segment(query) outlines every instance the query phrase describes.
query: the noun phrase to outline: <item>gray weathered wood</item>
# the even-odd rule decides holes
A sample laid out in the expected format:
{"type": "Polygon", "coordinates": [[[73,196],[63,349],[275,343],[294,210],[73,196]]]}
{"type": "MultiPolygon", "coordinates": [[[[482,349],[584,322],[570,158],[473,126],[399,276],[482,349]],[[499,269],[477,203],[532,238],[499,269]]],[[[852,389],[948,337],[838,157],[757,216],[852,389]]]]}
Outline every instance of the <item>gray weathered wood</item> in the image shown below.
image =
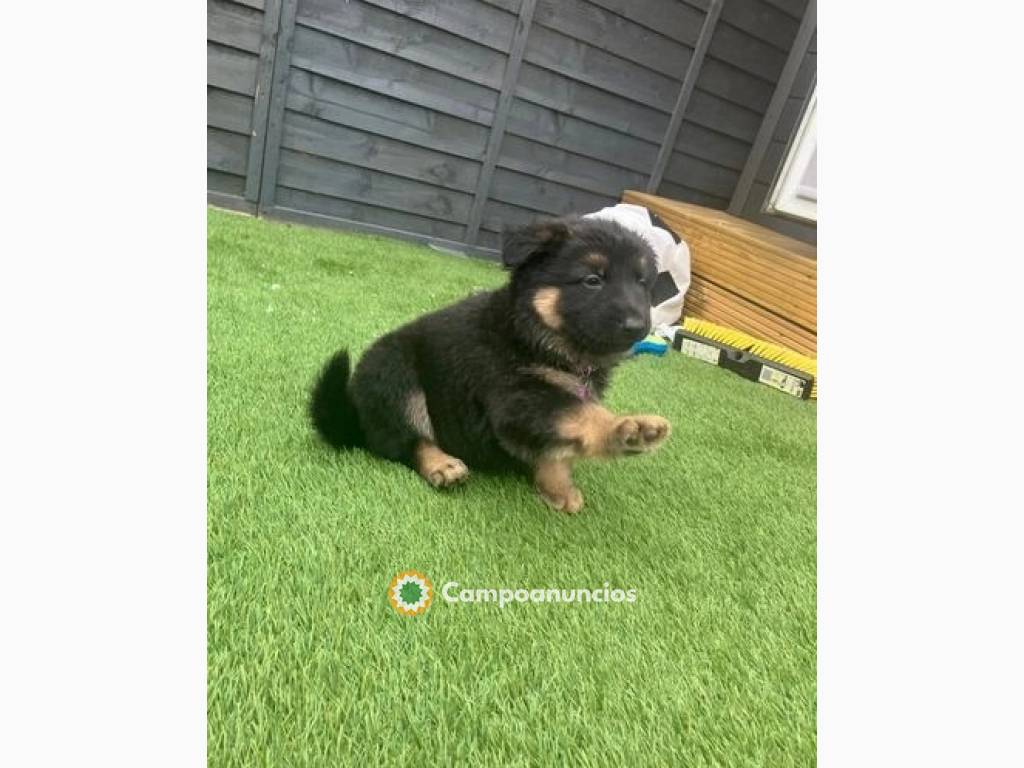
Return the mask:
{"type": "Polygon", "coordinates": [[[515,29],[518,10],[511,12],[492,7],[478,0],[445,0],[441,2],[424,2],[420,0],[364,0],[370,3],[430,25],[472,41],[492,48],[504,54],[510,49],[515,29]]]}
{"type": "Polygon", "coordinates": [[[621,133],[515,98],[509,114],[507,132],[513,134],[634,171],[646,173],[652,165],[657,153],[657,144],[633,138],[621,133]]]}
{"type": "Polygon", "coordinates": [[[411,231],[434,237],[455,241],[462,237],[464,227],[460,224],[456,224],[358,201],[352,201],[320,194],[278,186],[275,205],[280,207],[307,211],[336,218],[365,223],[397,230],[411,231]]]}
{"type": "Polygon", "coordinates": [[[605,9],[626,17],[648,29],[670,38],[691,48],[695,45],[708,8],[706,0],[701,7],[693,7],[693,3],[685,4],[676,0],[669,2],[665,0],[590,0],[595,4],[605,9]]]}
{"type": "Polygon", "coordinates": [[[250,145],[245,195],[248,200],[256,203],[259,198],[267,131],[270,100],[282,0],[267,0],[268,6],[265,12],[261,32],[261,39],[250,134],[250,145]]]}
{"type": "Polygon", "coordinates": [[[252,54],[234,49],[209,41],[207,47],[208,60],[207,65],[207,83],[212,86],[244,95],[252,96],[255,91],[258,62],[258,57],[252,54]]]}
{"type": "Polygon", "coordinates": [[[716,209],[723,210],[728,206],[728,198],[722,198],[710,195],[700,190],[694,189],[664,179],[659,189],[659,194],[672,199],[716,209]]]}
{"type": "Polygon", "coordinates": [[[471,255],[496,261],[499,255],[495,250],[424,235],[413,231],[395,229],[363,222],[354,221],[310,212],[276,206],[262,211],[265,216],[283,221],[335,228],[345,230],[385,236],[431,245],[436,245],[448,251],[462,252],[471,255]]]}
{"type": "Polygon", "coordinates": [[[581,0],[538,0],[534,22],[633,63],[638,64],[670,77],[677,77],[680,70],[679,62],[687,58],[693,48],[637,24],[628,17],[607,11],[595,4],[581,0]]]}
{"type": "Polygon", "coordinates": [[[732,65],[720,61],[712,57],[709,52],[705,57],[698,86],[708,94],[743,107],[762,115],[767,107],[774,89],[774,84],[762,78],[756,77],[732,65]]]}
{"type": "Polygon", "coordinates": [[[740,171],[726,168],[704,160],[677,152],[672,152],[663,179],[725,199],[729,199],[739,178],[740,171]]]}
{"type": "Polygon", "coordinates": [[[471,193],[476,189],[480,168],[479,163],[399,141],[289,111],[285,115],[282,146],[297,151],[421,181],[446,188],[471,193]]]}
{"type": "Polygon", "coordinates": [[[711,41],[721,10],[721,0],[714,0],[706,16],[697,42],[686,69],[673,111],[661,143],[646,186],[647,192],[656,192],[677,141],[679,131],[691,96],[700,74],[703,62],[711,41]]]}
{"type": "Polygon", "coordinates": [[[282,148],[278,173],[278,185],[336,197],[351,201],[368,203],[460,224],[466,223],[472,199],[471,195],[406,178],[359,167],[282,148]]]}
{"type": "Polygon", "coordinates": [[[507,134],[502,145],[498,161],[499,167],[528,174],[540,179],[548,180],[600,195],[618,197],[625,188],[641,188],[646,179],[645,175],[512,135],[507,134]]]}
{"type": "Polygon", "coordinates": [[[212,87],[208,87],[207,116],[207,122],[208,126],[241,134],[248,135],[252,125],[253,100],[249,97],[212,87]]]}
{"type": "Polygon", "coordinates": [[[207,190],[225,195],[229,195],[237,197],[242,197],[244,193],[244,187],[245,181],[244,177],[240,175],[212,169],[207,169],[207,190]]]}
{"type": "Polygon", "coordinates": [[[249,140],[247,136],[218,129],[211,127],[207,127],[207,165],[208,169],[244,176],[246,172],[249,140]]]}
{"type": "Polygon", "coordinates": [[[722,20],[743,31],[773,45],[783,52],[789,51],[799,27],[799,20],[760,0],[729,0],[723,5],[722,20]]]}
{"type": "Polygon", "coordinates": [[[301,12],[297,18],[297,24],[346,39],[405,60],[468,80],[498,90],[501,86],[505,56],[495,50],[457,37],[445,31],[357,0],[339,4],[334,0],[303,0],[301,12]]]}
{"type": "Polygon", "coordinates": [[[515,94],[517,98],[582,119],[600,126],[612,129],[633,137],[656,143],[661,139],[668,121],[667,115],[660,111],[637,103],[603,90],[558,74],[524,61],[521,68],[515,94]]]}
{"type": "Polygon", "coordinates": [[[224,209],[236,211],[252,215],[256,215],[256,208],[254,204],[240,196],[230,193],[226,193],[218,191],[208,186],[207,195],[207,203],[212,206],[224,209]]]}
{"type": "Polygon", "coordinates": [[[491,199],[531,209],[555,216],[593,211],[616,202],[617,196],[601,195],[595,194],[498,167],[494,174],[490,194],[491,199]]]}
{"type": "Polygon", "coordinates": [[[508,54],[494,120],[491,126],[485,155],[472,205],[467,221],[465,240],[469,243],[474,243],[478,235],[483,206],[489,194],[495,169],[511,106],[520,68],[531,29],[536,0],[523,0],[517,21],[517,25],[508,54]]]}
{"type": "Polygon", "coordinates": [[[420,106],[489,126],[493,119],[499,92],[462,79],[426,68],[390,55],[314,30],[300,27],[296,29],[291,60],[293,66],[420,106]]]}
{"type": "Polygon", "coordinates": [[[473,160],[482,160],[489,132],[484,126],[401,101],[327,78],[294,67],[291,72],[287,104],[288,109],[382,136],[387,136],[406,142],[473,160]]]}
{"type": "Polygon", "coordinates": [[[711,130],[719,132],[750,144],[756,136],[762,120],[761,114],[716,97],[703,91],[699,82],[692,96],[688,108],[687,119],[711,130]]]}
{"type": "Polygon", "coordinates": [[[768,146],[775,133],[778,121],[816,28],[816,6],[813,0],[807,7],[791,51],[781,74],[770,104],[759,129],[746,164],[730,201],[729,212],[737,215],[742,212],[751,188],[768,146]]]}
{"type": "Polygon", "coordinates": [[[749,34],[722,22],[717,29],[709,50],[710,56],[732,65],[749,74],[774,84],[785,65],[787,53],[749,34]]]}
{"type": "Polygon", "coordinates": [[[207,40],[258,54],[260,49],[264,13],[226,0],[207,0],[207,40]]]}
{"type": "Polygon", "coordinates": [[[264,153],[258,198],[259,209],[263,209],[272,205],[276,186],[287,95],[288,76],[291,65],[291,56],[295,27],[295,20],[298,0],[280,0],[280,5],[276,52],[273,65],[269,103],[267,109],[267,114],[264,153]]]}
{"type": "MultiPolygon", "coordinates": [[[[670,113],[679,89],[679,80],[652,71],[548,28],[537,26],[531,34],[525,55],[527,61],[576,80],[601,88],[633,101],[670,113]]],[[[684,68],[690,57],[688,52],[685,61],[675,62],[684,68]]]]}
{"type": "Polygon", "coordinates": [[[684,118],[676,144],[676,150],[737,171],[742,169],[750,150],[750,144],[703,127],[684,118]]]}
{"type": "MultiPolygon", "coordinates": [[[[808,5],[807,0],[763,0],[768,4],[786,13],[796,20],[801,20],[808,5]]],[[[817,0],[809,0],[813,4],[817,0]]]]}

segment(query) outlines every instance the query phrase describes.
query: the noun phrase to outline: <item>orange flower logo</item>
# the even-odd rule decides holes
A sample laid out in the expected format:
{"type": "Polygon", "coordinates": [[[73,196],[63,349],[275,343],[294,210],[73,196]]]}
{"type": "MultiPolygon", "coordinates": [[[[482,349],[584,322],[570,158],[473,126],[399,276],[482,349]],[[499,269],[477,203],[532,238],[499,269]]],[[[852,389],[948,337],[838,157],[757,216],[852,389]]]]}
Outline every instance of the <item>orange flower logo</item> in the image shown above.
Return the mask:
{"type": "Polygon", "coordinates": [[[434,593],[433,585],[425,575],[413,570],[408,570],[397,574],[390,583],[388,589],[388,599],[395,611],[404,616],[411,616],[421,614],[426,611],[432,601],[434,593]]]}

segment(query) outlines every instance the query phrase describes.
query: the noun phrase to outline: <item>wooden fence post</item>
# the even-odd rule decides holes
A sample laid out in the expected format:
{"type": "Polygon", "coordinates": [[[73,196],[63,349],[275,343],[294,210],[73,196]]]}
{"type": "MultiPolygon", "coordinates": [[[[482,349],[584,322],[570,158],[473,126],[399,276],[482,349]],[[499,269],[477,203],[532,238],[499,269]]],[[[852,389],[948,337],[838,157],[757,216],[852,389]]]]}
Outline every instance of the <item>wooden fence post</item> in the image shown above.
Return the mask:
{"type": "Polygon", "coordinates": [[[282,138],[284,114],[288,87],[292,44],[297,6],[297,0],[280,0],[280,17],[273,66],[273,73],[267,111],[264,154],[258,200],[258,211],[262,214],[263,210],[273,205],[282,138]]]}

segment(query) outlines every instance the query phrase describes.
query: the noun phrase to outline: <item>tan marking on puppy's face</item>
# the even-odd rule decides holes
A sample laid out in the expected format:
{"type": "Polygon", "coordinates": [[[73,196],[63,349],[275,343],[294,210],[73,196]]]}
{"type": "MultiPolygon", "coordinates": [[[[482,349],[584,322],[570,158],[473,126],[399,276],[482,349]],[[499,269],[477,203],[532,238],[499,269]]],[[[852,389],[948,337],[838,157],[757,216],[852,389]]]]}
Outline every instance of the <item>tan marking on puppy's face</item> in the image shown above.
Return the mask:
{"type": "Polygon", "coordinates": [[[541,321],[550,328],[557,331],[563,326],[563,319],[558,308],[561,292],[559,288],[549,286],[541,288],[535,292],[532,304],[541,321]]]}
{"type": "Polygon", "coordinates": [[[607,257],[601,253],[591,252],[585,255],[582,260],[583,262],[598,272],[604,272],[608,267],[609,262],[607,257]]]}

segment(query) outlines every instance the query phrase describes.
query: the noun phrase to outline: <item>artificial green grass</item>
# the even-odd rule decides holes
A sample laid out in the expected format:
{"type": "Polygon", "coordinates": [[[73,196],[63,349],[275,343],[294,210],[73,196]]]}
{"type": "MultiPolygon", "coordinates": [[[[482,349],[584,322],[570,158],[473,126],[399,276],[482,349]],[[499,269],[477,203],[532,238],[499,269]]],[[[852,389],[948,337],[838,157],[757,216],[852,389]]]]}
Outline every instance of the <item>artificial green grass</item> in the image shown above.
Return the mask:
{"type": "Polygon", "coordinates": [[[437,493],[409,470],[359,452],[333,454],[315,440],[304,415],[308,387],[325,358],[343,345],[359,354],[376,336],[419,314],[503,281],[499,267],[388,239],[286,226],[210,209],[208,216],[208,537],[208,747],[211,766],[561,765],[788,766],[815,762],[815,406],[674,353],[624,362],[605,401],[616,412],[657,412],[673,422],[674,433],[661,451],[637,459],[579,465],[575,475],[587,504],[577,517],[549,511],[521,478],[474,475],[464,487],[437,493]],[[439,589],[451,579],[466,587],[636,588],[635,604],[445,604],[439,589]],[[429,575],[439,593],[424,615],[403,618],[392,610],[385,593],[392,576],[411,567],[429,575]]]}

